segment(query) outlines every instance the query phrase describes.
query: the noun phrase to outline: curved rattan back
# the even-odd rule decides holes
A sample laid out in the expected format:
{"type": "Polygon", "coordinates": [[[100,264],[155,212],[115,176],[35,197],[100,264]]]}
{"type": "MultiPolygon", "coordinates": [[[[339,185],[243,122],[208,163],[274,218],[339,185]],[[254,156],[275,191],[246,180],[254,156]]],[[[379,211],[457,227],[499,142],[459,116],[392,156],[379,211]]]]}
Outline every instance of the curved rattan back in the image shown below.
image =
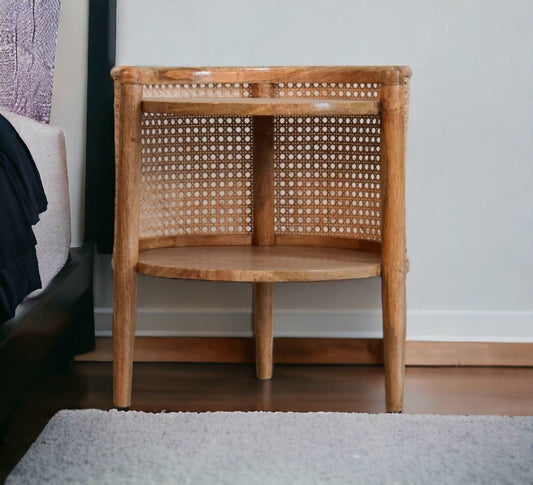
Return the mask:
{"type": "MultiPolygon", "coordinates": [[[[142,247],[200,244],[251,244],[254,230],[254,155],[253,118],[249,116],[209,116],[143,112],[142,119],[139,236],[142,247]]],[[[383,181],[381,114],[357,115],[275,116],[274,121],[273,202],[275,242],[279,244],[302,244],[350,247],[354,240],[369,248],[378,248],[382,235],[383,181]]],[[[117,68],[112,72],[118,87],[122,83],[142,84],[143,99],[154,98],[312,98],[343,100],[380,100],[382,85],[396,83],[405,86],[405,114],[408,106],[408,86],[410,71],[406,68],[358,67],[274,68],[117,68]]]]}

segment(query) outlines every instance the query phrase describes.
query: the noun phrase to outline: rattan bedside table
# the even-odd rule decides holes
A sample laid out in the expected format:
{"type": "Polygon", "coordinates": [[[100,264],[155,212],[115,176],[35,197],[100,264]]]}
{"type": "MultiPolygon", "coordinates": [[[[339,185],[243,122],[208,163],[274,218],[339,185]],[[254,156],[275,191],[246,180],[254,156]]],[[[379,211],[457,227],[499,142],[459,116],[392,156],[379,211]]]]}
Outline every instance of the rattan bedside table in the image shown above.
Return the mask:
{"type": "Polygon", "coordinates": [[[197,68],[117,67],[111,72],[115,83],[116,189],[114,261],[114,405],[122,409],[130,406],[136,306],[136,276],[138,272],[158,277],[253,282],[253,315],[256,343],[257,377],[268,380],[272,374],[272,318],[274,282],[286,281],[320,281],[381,276],[387,411],[402,411],[405,337],[405,286],[406,264],[404,162],[410,69],[405,67],[327,67],[197,68]]]}

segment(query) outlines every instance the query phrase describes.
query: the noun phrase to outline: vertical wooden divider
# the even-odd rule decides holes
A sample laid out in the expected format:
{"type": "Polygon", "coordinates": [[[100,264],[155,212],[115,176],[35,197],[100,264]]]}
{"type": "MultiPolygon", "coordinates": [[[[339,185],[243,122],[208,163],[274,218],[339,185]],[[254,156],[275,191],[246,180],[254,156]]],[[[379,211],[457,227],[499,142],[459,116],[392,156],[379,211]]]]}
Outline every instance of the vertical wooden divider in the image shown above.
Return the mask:
{"type": "MultiPolygon", "coordinates": [[[[274,116],[254,116],[253,121],[253,157],[254,161],[253,174],[253,245],[269,246],[275,243],[274,233],[274,149],[273,144],[274,116]]],[[[272,89],[271,84],[254,84],[252,93],[254,97],[270,97],[272,89]]]]}
{"type": "MultiPolygon", "coordinates": [[[[270,246],[275,244],[274,224],[274,118],[270,116],[254,116],[253,121],[253,231],[252,241],[254,245],[263,246],[270,246]]],[[[252,317],[256,348],[256,374],[259,379],[268,379],[272,378],[273,360],[273,313],[274,283],[253,283],[253,310],[252,317]]],[[[271,83],[252,84],[252,97],[272,97],[273,89],[271,83]]]]}
{"type": "Polygon", "coordinates": [[[383,150],[382,159],[384,178],[383,211],[382,262],[382,295],[383,317],[384,352],[386,395],[386,407],[388,412],[401,412],[403,407],[406,325],[406,294],[405,290],[406,270],[405,186],[405,139],[404,98],[403,85],[386,85],[381,87],[383,150]]]}

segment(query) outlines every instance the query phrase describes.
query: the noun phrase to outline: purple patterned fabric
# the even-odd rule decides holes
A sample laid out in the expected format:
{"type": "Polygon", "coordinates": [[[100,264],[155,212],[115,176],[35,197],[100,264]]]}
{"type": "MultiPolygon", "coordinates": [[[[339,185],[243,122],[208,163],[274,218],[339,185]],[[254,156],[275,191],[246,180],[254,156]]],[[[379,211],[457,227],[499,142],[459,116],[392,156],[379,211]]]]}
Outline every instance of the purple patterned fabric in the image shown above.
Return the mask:
{"type": "Polygon", "coordinates": [[[42,122],[49,122],[50,117],[57,32],[60,12],[60,0],[0,0],[0,106],[18,114],[33,118],[42,122]]]}

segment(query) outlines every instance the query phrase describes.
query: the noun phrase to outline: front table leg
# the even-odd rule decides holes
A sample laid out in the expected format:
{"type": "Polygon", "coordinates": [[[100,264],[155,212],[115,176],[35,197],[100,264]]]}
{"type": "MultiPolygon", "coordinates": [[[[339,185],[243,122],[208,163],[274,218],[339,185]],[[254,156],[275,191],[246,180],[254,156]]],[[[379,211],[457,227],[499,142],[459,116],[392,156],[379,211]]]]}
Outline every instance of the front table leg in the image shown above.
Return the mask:
{"type": "Polygon", "coordinates": [[[139,247],[138,242],[140,183],[141,117],[142,84],[120,84],[119,89],[120,94],[116,100],[117,125],[116,142],[116,192],[114,246],[113,252],[114,266],[114,310],[113,333],[114,372],[113,389],[113,402],[115,407],[124,409],[130,407],[131,397],[136,308],[136,271],[139,247]]]}
{"type": "Polygon", "coordinates": [[[405,362],[406,316],[406,305],[405,274],[398,271],[382,275],[383,332],[384,340],[384,356],[387,412],[402,412],[403,406],[405,362]]]}
{"type": "Polygon", "coordinates": [[[130,407],[131,401],[133,362],[136,310],[136,273],[132,271],[125,271],[115,270],[114,314],[113,329],[113,405],[120,409],[126,409],[130,407]]]}

